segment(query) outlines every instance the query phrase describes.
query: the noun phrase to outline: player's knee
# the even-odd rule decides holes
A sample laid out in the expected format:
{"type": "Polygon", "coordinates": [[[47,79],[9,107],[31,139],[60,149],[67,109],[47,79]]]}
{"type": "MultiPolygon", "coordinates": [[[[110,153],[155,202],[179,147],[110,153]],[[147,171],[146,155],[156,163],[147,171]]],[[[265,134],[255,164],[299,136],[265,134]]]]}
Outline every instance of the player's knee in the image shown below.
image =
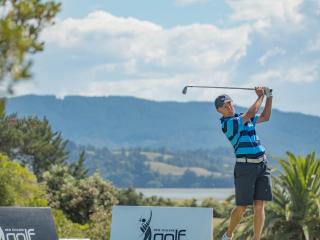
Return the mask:
{"type": "Polygon", "coordinates": [[[243,215],[246,210],[247,206],[236,206],[235,210],[240,214],[243,215]]]}
{"type": "Polygon", "coordinates": [[[253,207],[255,212],[260,212],[264,211],[264,201],[259,200],[255,200],[257,201],[254,201],[253,207]]]}

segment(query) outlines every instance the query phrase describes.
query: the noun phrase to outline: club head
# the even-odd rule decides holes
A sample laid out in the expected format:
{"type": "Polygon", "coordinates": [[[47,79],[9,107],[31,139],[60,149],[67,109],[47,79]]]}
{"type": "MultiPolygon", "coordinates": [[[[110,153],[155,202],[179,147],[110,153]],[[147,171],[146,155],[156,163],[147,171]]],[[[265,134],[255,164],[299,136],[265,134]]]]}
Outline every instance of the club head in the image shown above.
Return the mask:
{"type": "Polygon", "coordinates": [[[185,94],[187,93],[187,87],[188,89],[187,85],[185,88],[184,86],[182,93],[185,94]]]}

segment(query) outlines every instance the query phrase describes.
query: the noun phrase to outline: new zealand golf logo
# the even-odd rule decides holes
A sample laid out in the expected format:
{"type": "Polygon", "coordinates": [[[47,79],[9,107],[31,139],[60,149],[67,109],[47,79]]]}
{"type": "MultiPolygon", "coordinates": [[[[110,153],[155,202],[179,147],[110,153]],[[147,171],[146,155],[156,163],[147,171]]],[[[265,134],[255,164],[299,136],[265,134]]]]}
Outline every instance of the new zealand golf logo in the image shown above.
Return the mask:
{"type": "Polygon", "coordinates": [[[150,225],[152,217],[152,211],[150,211],[150,216],[148,220],[145,220],[147,219],[142,217],[139,219],[139,223],[140,221],[141,223],[140,229],[142,233],[144,236],[143,240],[151,240],[152,238],[152,233],[150,225]]]}
{"type": "Polygon", "coordinates": [[[2,229],[0,226],[0,240],[30,240],[35,239],[32,237],[36,235],[34,229],[16,228],[6,228],[2,229]]]}

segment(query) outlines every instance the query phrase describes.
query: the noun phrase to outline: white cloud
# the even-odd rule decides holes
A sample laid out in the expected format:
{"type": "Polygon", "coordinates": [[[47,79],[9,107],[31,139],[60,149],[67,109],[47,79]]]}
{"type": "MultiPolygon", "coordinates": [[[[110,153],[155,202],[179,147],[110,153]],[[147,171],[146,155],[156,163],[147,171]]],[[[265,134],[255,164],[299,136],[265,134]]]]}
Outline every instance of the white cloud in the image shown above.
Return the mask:
{"type": "Polygon", "coordinates": [[[148,32],[153,33],[163,30],[160,26],[147,21],[143,21],[132,18],[128,18],[116,17],[107,12],[101,11],[97,11],[90,13],[85,19],[80,19],[68,18],[62,21],[58,21],[54,26],[45,30],[44,35],[44,40],[48,43],[54,42],[63,47],[73,46],[81,44],[85,44],[88,46],[92,46],[91,41],[95,43],[98,41],[102,43],[112,38],[116,38],[121,42],[122,39],[136,36],[148,32]]]}
{"type": "Polygon", "coordinates": [[[303,2],[305,0],[263,0],[259,1],[255,0],[227,0],[227,2],[232,9],[234,13],[233,12],[232,18],[236,20],[251,20],[272,19],[279,20],[283,22],[288,22],[296,24],[302,22],[303,16],[299,11],[299,7],[303,2]]]}
{"type": "Polygon", "coordinates": [[[272,69],[265,72],[257,74],[253,76],[252,77],[250,81],[250,85],[251,84],[255,86],[266,86],[272,83],[278,79],[280,79],[282,75],[280,71],[278,70],[272,69]]]}
{"type": "Polygon", "coordinates": [[[305,65],[301,67],[293,67],[287,71],[285,79],[286,81],[294,83],[311,83],[319,80],[320,75],[319,74],[319,70],[318,63],[315,64],[305,65]]]}
{"type": "Polygon", "coordinates": [[[224,72],[216,72],[209,77],[205,75],[189,74],[182,74],[169,77],[159,78],[155,78],[135,79],[135,81],[130,80],[114,81],[91,81],[83,90],[78,92],[79,95],[90,96],[106,96],[110,95],[125,96],[138,96],[141,98],[167,101],[168,100],[177,100],[186,101],[192,98],[205,100],[212,99],[213,94],[219,91],[193,89],[188,91],[188,97],[182,94],[182,90],[186,83],[192,85],[196,84],[203,85],[210,84],[219,86],[230,85],[231,79],[229,74],[224,72]]]}
{"type": "Polygon", "coordinates": [[[314,62],[307,65],[307,64],[286,68],[285,67],[270,69],[265,72],[257,74],[252,76],[250,80],[250,84],[255,86],[260,85],[266,85],[266,86],[292,83],[295,84],[309,84],[320,80],[320,71],[318,62],[314,62]]]}
{"type": "Polygon", "coordinates": [[[316,2],[316,15],[319,16],[320,16],[320,1],[319,0],[315,0],[316,2]]]}
{"type": "Polygon", "coordinates": [[[314,39],[310,40],[308,44],[307,45],[307,49],[305,50],[310,51],[320,51],[320,34],[318,34],[314,39]]]}
{"type": "Polygon", "coordinates": [[[268,51],[262,56],[260,57],[258,61],[260,65],[264,66],[270,58],[272,58],[276,56],[283,55],[285,54],[285,50],[281,48],[277,47],[274,48],[268,51]]]}
{"type": "Polygon", "coordinates": [[[95,64],[89,65],[88,68],[95,80],[105,80],[101,76],[113,73],[122,75],[122,79],[139,78],[148,78],[152,79],[165,76],[169,78],[173,75],[190,73],[209,76],[216,71],[228,64],[228,72],[246,53],[247,48],[250,43],[249,36],[254,28],[249,25],[245,25],[228,29],[221,29],[213,25],[203,24],[195,24],[165,29],[153,23],[132,18],[125,18],[114,16],[107,12],[97,11],[82,19],[76,19],[70,18],[59,22],[54,26],[46,30],[43,37],[47,44],[60,48],[67,54],[71,56],[75,55],[84,59],[98,59],[95,64]]]}
{"type": "Polygon", "coordinates": [[[175,0],[175,3],[180,6],[187,6],[196,4],[203,3],[207,2],[209,0],[175,0]]]}

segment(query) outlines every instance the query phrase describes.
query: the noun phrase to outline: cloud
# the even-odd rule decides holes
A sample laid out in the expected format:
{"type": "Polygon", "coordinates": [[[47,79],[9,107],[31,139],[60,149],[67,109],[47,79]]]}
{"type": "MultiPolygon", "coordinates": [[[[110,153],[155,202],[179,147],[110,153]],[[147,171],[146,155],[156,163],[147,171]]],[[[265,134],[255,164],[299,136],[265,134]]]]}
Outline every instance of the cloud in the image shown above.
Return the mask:
{"type": "Polygon", "coordinates": [[[81,78],[85,76],[96,83],[87,83],[92,95],[95,90],[98,95],[101,88],[114,89],[116,94],[121,87],[126,88],[124,92],[138,95],[138,88],[143,97],[146,93],[141,84],[134,85],[139,81],[150,88],[152,84],[158,85],[162,82],[169,83],[173,86],[181,86],[189,81],[199,82],[204,79],[217,84],[223,83],[222,79],[229,79],[239,60],[245,56],[247,49],[250,44],[249,35],[256,28],[247,24],[232,28],[223,29],[207,24],[195,24],[170,28],[166,29],[151,22],[130,18],[117,17],[107,12],[96,11],[81,19],[68,18],[47,29],[42,37],[47,43],[49,48],[57,48],[65,54],[80,62],[88,62],[85,67],[81,69],[81,78]],[[128,81],[133,81],[133,87],[127,89],[128,81]]]}
{"type": "Polygon", "coordinates": [[[293,66],[286,68],[285,67],[270,69],[262,73],[257,74],[253,75],[249,81],[251,85],[278,85],[291,83],[296,84],[310,84],[320,80],[320,70],[318,62],[314,62],[310,64],[298,65],[293,67],[293,66]]]}
{"type": "MultiPolygon", "coordinates": [[[[163,14],[152,16],[143,14],[153,6],[132,12],[137,17],[127,17],[129,12],[117,7],[112,8],[120,16],[104,11],[92,11],[92,4],[81,5],[81,10],[77,11],[76,16],[82,15],[84,11],[92,12],[82,18],[70,17],[56,21],[56,25],[49,27],[41,36],[46,43],[45,52],[35,56],[34,75],[36,85],[20,87],[18,93],[54,94],[61,97],[72,94],[89,95],[126,95],[159,100],[208,100],[221,93],[217,90],[193,89],[185,96],[180,93],[184,85],[191,84],[241,86],[268,85],[281,92],[283,110],[290,105],[298,106],[299,102],[294,95],[298,91],[310,98],[316,98],[320,84],[319,77],[320,68],[318,54],[320,50],[319,19],[320,1],[286,0],[268,0],[262,1],[250,0],[227,0],[221,4],[214,4],[216,13],[209,17],[206,12],[200,20],[196,14],[186,15],[179,8],[172,8],[173,18],[163,20],[163,14]],[[204,24],[178,25],[182,22],[200,22],[204,24]],[[219,25],[211,24],[215,20],[219,25]],[[157,18],[157,23],[151,21],[157,18]],[[144,20],[138,18],[142,15],[144,20]]],[[[203,4],[209,0],[176,0],[161,2],[162,9],[173,7],[172,3],[182,6],[189,6],[188,10],[195,11],[199,7],[195,4],[203,4]]],[[[255,97],[254,93],[250,94],[246,91],[229,91],[239,104],[251,104],[255,97]]],[[[74,5],[76,1],[67,1],[70,9],[78,9],[74,5]]],[[[76,13],[65,10],[61,17],[76,13]]],[[[207,4],[208,8],[213,5],[207,4]]]]}
{"type": "Polygon", "coordinates": [[[284,55],[285,54],[285,50],[281,48],[277,47],[274,48],[268,51],[262,56],[260,57],[258,61],[260,65],[264,66],[269,59],[276,56],[280,55],[284,55]]]}
{"type": "Polygon", "coordinates": [[[304,16],[299,12],[299,8],[303,2],[303,0],[270,0],[266,1],[246,0],[228,0],[226,1],[233,11],[232,19],[239,20],[252,20],[271,19],[279,21],[292,23],[297,24],[301,22],[304,16]]]}
{"type": "Polygon", "coordinates": [[[285,70],[283,71],[287,72],[285,79],[286,81],[294,83],[311,83],[319,80],[319,66],[318,68],[319,63],[315,63],[313,64],[304,65],[300,67],[294,67],[288,70],[289,71],[285,70]]]}
{"type": "Polygon", "coordinates": [[[175,0],[175,3],[179,6],[188,6],[196,4],[208,2],[208,0],[175,0]]]}
{"type": "Polygon", "coordinates": [[[116,17],[105,11],[96,11],[91,13],[83,19],[68,18],[58,22],[52,27],[45,30],[43,35],[44,39],[47,43],[57,43],[62,47],[68,47],[83,44],[90,47],[98,41],[105,41],[113,38],[117,38],[121,42],[122,39],[131,38],[147,32],[153,33],[163,30],[160,26],[147,21],[143,21],[131,18],[116,17]]]}
{"type": "Polygon", "coordinates": [[[319,16],[320,16],[320,1],[318,0],[316,0],[316,15],[319,16]]]}
{"type": "Polygon", "coordinates": [[[215,91],[209,90],[203,90],[193,89],[188,92],[188,98],[182,94],[182,89],[187,83],[192,85],[196,83],[200,85],[211,84],[221,86],[230,84],[230,74],[223,72],[216,72],[210,76],[191,74],[177,75],[160,78],[155,78],[135,79],[135,81],[124,79],[121,81],[94,81],[88,82],[88,85],[77,94],[88,96],[105,96],[109,95],[126,96],[138,96],[141,98],[166,101],[171,100],[175,100],[186,101],[191,99],[189,98],[204,99],[211,99],[215,91]]]}
{"type": "Polygon", "coordinates": [[[46,31],[43,37],[48,44],[56,44],[60,47],[90,55],[103,55],[107,57],[113,57],[121,61],[123,61],[135,59],[137,63],[147,65],[154,64],[161,68],[174,66],[176,68],[208,69],[227,62],[231,60],[237,60],[246,54],[246,49],[249,44],[249,34],[252,28],[248,25],[245,25],[230,29],[220,29],[212,25],[198,24],[177,27],[169,29],[164,29],[160,26],[152,23],[131,18],[123,18],[114,16],[106,12],[99,11],[89,14],[85,19],[67,19],[60,22],[46,31]]]}
{"type": "Polygon", "coordinates": [[[313,52],[314,51],[320,51],[320,34],[318,34],[318,35],[313,38],[315,39],[310,40],[307,45],[307,49],[305,50],[313,52]]]}

